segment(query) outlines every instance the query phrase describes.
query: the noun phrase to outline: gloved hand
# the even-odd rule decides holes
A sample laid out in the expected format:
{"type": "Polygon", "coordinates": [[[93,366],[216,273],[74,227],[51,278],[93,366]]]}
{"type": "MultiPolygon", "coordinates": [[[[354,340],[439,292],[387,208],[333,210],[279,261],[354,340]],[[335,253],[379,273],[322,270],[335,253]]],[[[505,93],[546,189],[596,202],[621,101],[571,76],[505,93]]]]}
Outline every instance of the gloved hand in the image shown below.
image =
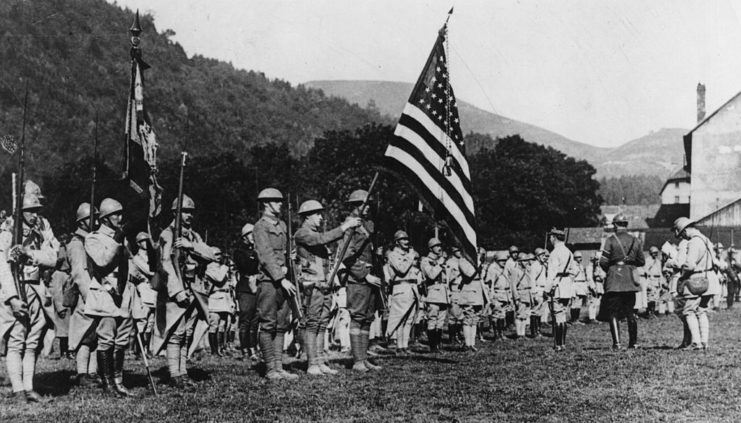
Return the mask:
{"type": "Polygon", "coordinates": [[[9,304],[11,308],[13,316],[17,319],[22,319],[28,317],[28,305],[17,297],[13,297],[15,298],[10,299],[9,304]]]}

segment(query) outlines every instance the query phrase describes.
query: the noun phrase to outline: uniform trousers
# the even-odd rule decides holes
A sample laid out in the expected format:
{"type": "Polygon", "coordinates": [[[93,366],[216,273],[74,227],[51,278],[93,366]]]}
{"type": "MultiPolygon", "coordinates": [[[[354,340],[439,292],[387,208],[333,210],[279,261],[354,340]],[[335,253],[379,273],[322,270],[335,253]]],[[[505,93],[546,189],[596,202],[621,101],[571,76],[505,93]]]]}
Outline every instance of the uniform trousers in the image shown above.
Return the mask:
{"type": "Polygon", "coordinates": [[[258,319],[257,318],[257,294],[249,292],[237,292],[237,299],[239,307],[239,333],[240,345],[242,349],[257,348],[258,319]]]}
{"type": "Polygon", "coordinates": [[[463,315],[462,321],[464,326],[476,326],[479,322],[481,314],[483,307],[482,305],[462,305],[461,307],[463,315]]]}
{"type": "Polygon", "coordinates": [[[220,312],[210,311],[208,318],[209,327],[208,332],[213,334],[214,333],[226,333],[226,328],[227,322],[230,318],[230,312],[220,312]]]}
{"type": "Polygon", "coordinates": [[[126,349],[133,326],[133,319],[130,317],[101,317],[96,328],[98,351],[106,351],[112,349],[117,351],[126,349]]]}
{"type": "Polygon", "coordinates": [[[427,303],[427,330],[433,330],[437,329],[442,330],[444,327],[445,321],[448,313],[449,305],[444,303],[427,303]]]}
{"type": "MultiPolygon", "coordinates": [[[[32,288],[25,285],[28,303],[28,317],[25,322],[16,320],[7,334],[7,346],[6,365],[13,392],[28,391],[33,390],[33,376],[35,372],[36,352],[42,335],[47,325],[47,321],[42,308],[40,299],[32,288]]],[[[1,307],[7,307],[7,312],[11,313],[9,304],[1,307]]]]}
{"type": "Polygon", "coordinates": [[[328,326],[331,314],[332,298],[332,294],[315,286],[308,289],[306,293],[305,307],[304,311],[305,315],[305,330],[315,332],[324,332],[328,326]]]}
{"type": "Polygon", "coordinates": [[[260,330],[269,333],[284,333],[289,330],[290,322],[290,305],[287,296],[282,287],[268,280],[259,282],[257,296],[257,313],[260,330]]]}
{"type": "Polygon", "coordinates": [[[566,298],[556,298],[549,302],[549,306],[554,319],[556,323],[566,323],[567,319],[567,312],[571,303],[570,299],[566,298]]]}
{"type": "Polygon", "coordinates": [[[375,312],[378,294],[376,288],[366,283],[357,283],[349,281],[347,285],[347,308],[350,314],[351,320],[369,328],[375,317],[375,312]]]}

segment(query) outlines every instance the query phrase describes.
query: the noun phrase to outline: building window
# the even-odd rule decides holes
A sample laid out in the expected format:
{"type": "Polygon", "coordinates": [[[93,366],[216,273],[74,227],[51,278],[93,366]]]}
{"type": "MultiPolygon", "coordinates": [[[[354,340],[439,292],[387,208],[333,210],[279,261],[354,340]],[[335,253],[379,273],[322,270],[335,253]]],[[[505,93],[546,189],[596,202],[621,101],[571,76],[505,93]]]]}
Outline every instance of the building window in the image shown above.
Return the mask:
{"type": "Polygon", "coordinates": [[[675,184],[675,188],[679,189],[680,182],[678,181],[676,181],[675,184]]]}
{"type": "Polygon", "coordinates": [[[674,198],[674,203],[676,204],[680,203],[680,196],[676,195],[674,198]]]}

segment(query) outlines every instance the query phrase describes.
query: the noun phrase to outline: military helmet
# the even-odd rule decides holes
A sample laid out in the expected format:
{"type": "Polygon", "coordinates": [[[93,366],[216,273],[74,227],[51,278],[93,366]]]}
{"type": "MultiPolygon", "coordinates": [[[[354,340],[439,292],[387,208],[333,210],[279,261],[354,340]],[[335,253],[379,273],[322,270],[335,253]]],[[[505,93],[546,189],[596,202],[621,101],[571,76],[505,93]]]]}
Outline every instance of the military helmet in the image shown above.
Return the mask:
{"type": "MultiPolygon", "coordinates": [[[[90,203],[86,202],[83,202],[78,206],[76,214],[76,222],[80,222],[81,221],[89,218],[91,210],[90,203]]],[[[93,211],[94,214],[97,214],[97,211],[93,211]]]]}
{"type": "Polygon", "coordinates": [[[150,235],[145,232],[139,232],[136,237],[136,243],[137,243],[148,240],[150,239],[150,235]]]}
{"type": "Polygon", "coordinates": [[[307,200],[300,205],[298,212],[301,215],[309,215],[318,212],[325,210],[322,204],[315,200],[307,200]]]}
{"type": "Polygon", "coordinates": [[[524,262],[531,261],[535,259],[535,257],[533,254],[527,253],[523,253],[518,256],[518,262],[524,262]]]}
{"type": "Polygon", "coordinates": [[[102,219],[106,217],[114,214],[123,212],[123,208],[120,202],[114,199],[110,198],[105,198],[100,205],[100,218],[102,219]]]}
{"type": "Polygon", "coordinates": [[[23,196],[22,211],[36,211],[42,208],[42,205],[38,196],[33,194],[28,193],[23,196]]]}
{"type": "Polygon", "coordinates": [[[38,184],[37,184],[31,180],[26,180],[24,183],[24,188],[23,190],[25,195],[30,194],[34,195],[40,199],[45,199],[45,197],[42,193],[40,188],[38,184]]]}
{"type": "Polygon", "coordinates": [[[432,249],[433,247],[442,245],[441,241],[438,238],[434,237],[428,241],[428,249],[432,249]]]}
{"type": "Polygon", "coordinates": [[[215,256],[220,255],[222,254],[222,250],[218,247],[211,247],[213,255],[215,256]]]}
{"type": "Polygon", "coordinates": [[[405,231],[401,230],[397,230],[394,235],[394,240],[397,241],[401,240],[402,239],[407,239],[409,238],[407,233],[405,231]]]}
{"type": "Polygon", "coordinates": [[[511,246],[508,248],[509,253],[519,252],[519,248],[517,246],[513,245],[511,246]]]}
{"type": "Polygon", "coordinates": [[[720,242],[719,241],[716,245],[716,248],[719,250],[724,248],[724,245],[720,242]]]}
{"type": "Polygon", "coordinates": [[[364,190],[360,189],[353,191],[348,198],[347,203],[361,203],[365,202],[368,196],[368,192],[364,190]]]}
{"type": "MultiPolygon", "coordinates": [[[[181,211],[186,211],[195,210],[195,204],[193,200],[188,196],[185,194],[183,194],[182,199],[181,211]]],[[[176,197],[173,201],[171,208],[172,212],[177,210],[177,204],[178,200],[176,197]]]]}
{"type": "Polygon", "coordinates": [[[545,254],[547,251],[545,249],[541,248],[536,248],[534,252],[535,256],[539,256],[545,254]]]}
{"type": "Polygon", "coordinates": [[[241,236],[245,236],[253,232],[254,226],[253,224],[249,223],[248,223],[244,225],[241,230],[241,236]]]}
{"type": "Polygon", "coordinates": [[[282,201],[284,200],[283,194],[278,190],[274,188],[265,188],[259,192],[257,199],[262,202],[273,202],[277,200],[282,201]]]}
{"type": "Polygon", "coordinates": [[[565,231],[554,227],[549,231],[549,235],[553,235],[558,236],[565,237],[565,231]]]}
{"type": "Polygon", "coordinates": [[[650,253],[658,253],[659,251],[659,249],[655,246],[651,246],[649,250],[650,253]]]}
{"type": "Polygon", "coordinates": [[[686,217],[679,217],[674,221],[673,228],[678,232],[676,233],[680,233],[683,231],[688,227],[694,224],[696,222],[694,222],[690,219],[686,217]]]}
{"type": "Polygon", "coordinates": [[[573,255],[575,259],[578,258],[583,258],[583,256],[582,252],[578,251],[573,254],[575,255],[573,255]]]}
{"type": "Polygon", "coordinates": [[[507,261],[509,258],[508,252],[502,251],[498,251],[495,256],[495,260],[498,262],[503,261],[507,261]]]}
{"type": "Polygon", "coordinates": [[[613,217],[612,222],[613,225],[617,224],[626,225],[628,224],[629,220],[627,216],[623,213],[618,213],[613,217]]]}

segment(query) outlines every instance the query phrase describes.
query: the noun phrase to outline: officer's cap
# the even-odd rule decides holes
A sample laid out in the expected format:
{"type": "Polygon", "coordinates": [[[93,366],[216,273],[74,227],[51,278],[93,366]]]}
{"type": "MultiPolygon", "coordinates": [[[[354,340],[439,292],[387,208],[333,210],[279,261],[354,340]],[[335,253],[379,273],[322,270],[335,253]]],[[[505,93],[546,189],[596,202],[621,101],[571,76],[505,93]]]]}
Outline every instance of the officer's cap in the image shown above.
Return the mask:
{"type": "Polygon", "coordinates": [[[565,231],[561,229],[558,229],[554,227],[549,231],[549,235],[554,235],[558,236],[565,237],[565,231]]]}

